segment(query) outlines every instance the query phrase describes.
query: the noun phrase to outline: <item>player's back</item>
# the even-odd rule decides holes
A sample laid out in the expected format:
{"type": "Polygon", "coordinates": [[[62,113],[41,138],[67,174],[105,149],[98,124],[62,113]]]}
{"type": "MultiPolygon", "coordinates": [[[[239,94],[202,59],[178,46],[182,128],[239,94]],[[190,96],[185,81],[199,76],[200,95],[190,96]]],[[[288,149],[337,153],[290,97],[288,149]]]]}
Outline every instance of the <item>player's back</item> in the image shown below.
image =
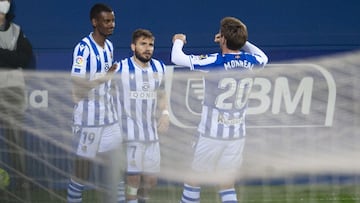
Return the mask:
{"type": "MultiPolygon", "coordinates": [[[[216,55],[216,60],[207,64],[203,62],[201,65],[194,65],[194,69],[200,69],[207,72],[204,76],[205,92],[202,113],[202,118],[198,130],[206,136],[221,139],[237,139],[245,136],[245,116],[248,98],[253,84],[252,73],[252,69],[260,64],[259,63],[254,56],[243,52],[235,54],[216,55]]],[[[215,57],[215,55],[211,55],[210,57],[215,57]]]]}

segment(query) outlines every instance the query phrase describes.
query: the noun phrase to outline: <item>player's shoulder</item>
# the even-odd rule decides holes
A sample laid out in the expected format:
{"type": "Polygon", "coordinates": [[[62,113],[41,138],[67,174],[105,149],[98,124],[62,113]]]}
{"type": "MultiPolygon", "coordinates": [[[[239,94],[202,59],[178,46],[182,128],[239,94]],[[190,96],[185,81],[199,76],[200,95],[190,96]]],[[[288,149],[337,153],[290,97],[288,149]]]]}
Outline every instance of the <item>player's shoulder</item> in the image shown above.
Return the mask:
{"type": "Polygon", "coordinates": [[[107,39],[105,41],[106,44],[112,48],[113,48],[113,44],[111,40],[107,39]]]}
{"type": "Polygon", "coordinates": [[[83,43],[90,44],[90,35],[88,35],[83,37],[82,37],[79,42],[79,43],[83,43]]]}
{"type": "Polygon", "coordinates": [[[166,65],[165,64],[162,60],[159,60],[155,58],[152,58],[151,61],[151,63],[153,63],[158,71],[164,72],[165,70],[166,65]]]}
{"type": "Polygon", "coordinates": [[[209,59],[211,60],[218,57],[219,55],[219,53],[211,53],[209,54],[205,54],[191,55],[189,56],[193,59],[191,60],[199,60],[197,61],[205,60],[209,60],[209,59]]]}
{"type": "Polygon", "coordinates": [[[122,64],[127,65],[129,61],[130,59],[131,61],[130,57],[127,57],[120,60],[121,65],[122,64]]]}
{"type": "Polygon", "coordinates": [[[165,64],[163,61],[155,58],[152,58],[151,60],[154,64],[164,66],[165,64]]]}
{"type": "Polygon", "coordinates": [[[120,73],[123,72],[124,70],[128,70],[129,68],[129,62],[130,58],[128,57],[122,59],[118,62],[119,66],[118,71],[116,71],[120,73]]]}
{"type": "Polygon", "coordinates": [[[261,55],[245,52],[241,51],[243,52],[241,52],[242,56],[242,59],[247,61],[255,65],[266,64],[267,62],[267,58],[265,59],[260,56],[261,55]]]}
{"type": "Polygon", "coordinates": [[[90,40],[86,37],[84,37],[78,41],[75,47],[75,51],[79,49],[81,49],[88,48],[90,45],[90,40]]]}
{"type": "Polygon", "coordinates": [[[209,54],[193,55],[191,55],[191,59],[193,66],[194,64],[194,69],[197,69],[211,66],[214,64],[218,64],[221,59],[221,54],[217,53],[213,53],[209,54]]]}

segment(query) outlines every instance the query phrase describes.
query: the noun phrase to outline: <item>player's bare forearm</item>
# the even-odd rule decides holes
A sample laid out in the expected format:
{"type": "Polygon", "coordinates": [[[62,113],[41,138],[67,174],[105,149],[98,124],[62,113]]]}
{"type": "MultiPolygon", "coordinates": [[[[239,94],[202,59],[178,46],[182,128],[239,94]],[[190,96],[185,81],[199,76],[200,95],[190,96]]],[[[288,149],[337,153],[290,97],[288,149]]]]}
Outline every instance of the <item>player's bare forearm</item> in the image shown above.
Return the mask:
{"type": "Polygon", "coordinates": [[[114,74],[116,71],[118,64],[113,64],[111,68],[102,76],[94,80],[87,80],[87,79],[74,76],[70,77],[73,85],[72,93],[74,102],[77,102],[85,98],[86,98],[88,92],[92,89],[112,79],[114,74]]]}
{"type": "Polygon", "coordinates": [[[162,114],[159,119],[158,121],[158,125],[157,128],[159,133],[163,133],[167,132],[167,131],[169,127],[170,122],[169,119],[169,115],[162,114]]]}
{"type": "Polygon", "coordinates": [[[158,122],[158,132],[161,133],[165,133],[168,129],[170,121],[169,122],[168,98],[164,89],[160,89],[157,94],[158,96],[158,108],[160,111],[160,116],[158,122]]]}
{"type": "Polygon", "coordinates": [[[165,110],[168,110],[168,98],[164,89],[160,89],[162,90],[158,90],[157,95],[158,105],[158,109],[162,111],[161,112],[165,110]]]}

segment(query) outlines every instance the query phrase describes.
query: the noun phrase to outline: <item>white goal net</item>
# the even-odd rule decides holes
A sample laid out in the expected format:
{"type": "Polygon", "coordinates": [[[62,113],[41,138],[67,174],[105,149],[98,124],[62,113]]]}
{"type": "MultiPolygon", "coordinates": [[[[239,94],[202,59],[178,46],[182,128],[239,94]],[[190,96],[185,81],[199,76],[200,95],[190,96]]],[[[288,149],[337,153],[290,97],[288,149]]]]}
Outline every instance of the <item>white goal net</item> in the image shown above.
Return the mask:
{"type": "MultiPolygon", "coordinates": [[[[247,134],[242,166],[237,176],[240,201],[247,202],[278,202],[295,202],[296,184],[305,185],[310,192],[302,197],[308,202],[323,202],[327,198],[310,191],[316,190],[315,185],[327,185],[331,187],[331,194],[343,192],[338,186],[351,185],[351,193],[346,196],[328,196],[327,202],[343,202],[341,198],[348,198],[353,202],[360,202],[360,164],[358,160],[360,155],[360,89],[358,85],[360,74],[360,51],[304,60],[288,61],[277,64],[270,64],[263,70],[251,76],[254,82],[253,90],[250,95],[246,121],[247,125],[247,134]],[[260,187],[256,192],[261,199],[255,200],[250,197],[251,192],[244,188],[249,186],[260,187]],[[274,196],[271,186],[284,186],[284,196],[274,196]]],[[[26,72],[25,76],[26,80],[26,98],[23,123],[14,123],[15,128],[20,128],[26,133],[12,141],[6,136],[7,128],[4,123],[0,133],[0,167],[9,174],[10,180],[6,180],[5,173],[0,173],[1,189],[0,202],[66,202],[66,189],[73,166],[74,153],[72,145],[73,141],[71,126],[73,106],[71,99],[71,84],[68,72],[26,72]],[[28,185],[17,185],[16,180],[26,180],[28,185]],[[17,165],[13,160],[15,156],[17,165]]],[[[200,118],[201,105],[203,97],[203,88],[200,74],[167,65],[166,89],[169,96],[171,125],[167,133],[161,135],[160,142],[162,158],[162,166],[157,188],[167,188],[152,197],[152,202],[178,202],[181,196],[181,188],[183,180],[190,177],[211,185],[219,182],[219,176],[191,177],[190,165],[192,154],[191,142],[200,118]]],[[[89,191],[102,189],[98,182],[96,168],[94,168],[89,183],[89,191]]],[[[213,198],[216,193],[201,202],[220,202],[213,198]]],[[[88,202],[96,202],[96,197],[89,195],[88,202]]]]}

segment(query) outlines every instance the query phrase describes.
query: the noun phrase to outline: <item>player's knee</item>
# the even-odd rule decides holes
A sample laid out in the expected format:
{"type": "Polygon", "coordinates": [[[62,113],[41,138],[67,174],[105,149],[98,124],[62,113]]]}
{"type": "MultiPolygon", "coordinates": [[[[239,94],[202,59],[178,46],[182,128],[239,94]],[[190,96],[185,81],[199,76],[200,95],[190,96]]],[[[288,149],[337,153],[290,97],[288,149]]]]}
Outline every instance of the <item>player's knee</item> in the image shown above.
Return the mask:
{"type": "Polygon", "coordinates": [[[157,184],[157,180],[155,177],[154,179],[150,179],[148,183],[147,182],[147,187],[150,188],[154,188],[157,184]]]}
{"type": "Polygon", "coordinates": [[[126,188],[126,195],[129,196],[137,196],[138,188],[131,186],[128,185],[126,188]]]}

